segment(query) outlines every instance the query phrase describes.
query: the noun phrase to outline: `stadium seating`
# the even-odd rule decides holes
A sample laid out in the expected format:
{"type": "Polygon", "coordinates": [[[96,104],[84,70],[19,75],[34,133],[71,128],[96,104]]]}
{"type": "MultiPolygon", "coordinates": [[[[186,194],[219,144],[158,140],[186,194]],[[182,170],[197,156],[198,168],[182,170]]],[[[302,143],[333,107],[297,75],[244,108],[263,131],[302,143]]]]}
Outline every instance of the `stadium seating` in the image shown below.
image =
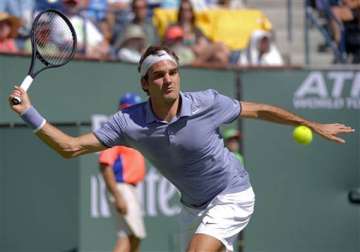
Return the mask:
{"type": "MultiPolygon", "coordinates": [[[[197,23],[207,37],[213,41],[220,41],[233,50],[238,50],[246,48],[252,31],[260,29],[268,31],[272,29],[272,26],[269,20],[260,10],[254,9],[238,9],[234,10],[224,9],[213,9],[205,11],[197,12],[197,23]]],[[[176,21],[177,11],[172,9],[161,9],[159,8],[154,10],[153,20],[154,24],[158,31],[160,36],[162,36],[167,26],[176,21]]]]}

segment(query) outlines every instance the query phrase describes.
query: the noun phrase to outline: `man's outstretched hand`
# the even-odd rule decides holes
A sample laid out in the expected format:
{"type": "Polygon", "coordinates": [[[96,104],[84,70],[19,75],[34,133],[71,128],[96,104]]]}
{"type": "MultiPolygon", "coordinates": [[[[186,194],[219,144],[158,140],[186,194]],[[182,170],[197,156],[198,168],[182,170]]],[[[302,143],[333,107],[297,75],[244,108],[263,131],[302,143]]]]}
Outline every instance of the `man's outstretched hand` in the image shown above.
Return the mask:
{"type": "Polygon", "coordinates": [[[311,125],[311,129],[316,133],[328,140],[337,142],[338,143],[345,143],[345,140],[339,137],[340,134],[349,133],[351,133],[355,131],[355,130],[350,127],[343,124],[338,123],[330,124],[324,124],[316,123],[311,125]]]}

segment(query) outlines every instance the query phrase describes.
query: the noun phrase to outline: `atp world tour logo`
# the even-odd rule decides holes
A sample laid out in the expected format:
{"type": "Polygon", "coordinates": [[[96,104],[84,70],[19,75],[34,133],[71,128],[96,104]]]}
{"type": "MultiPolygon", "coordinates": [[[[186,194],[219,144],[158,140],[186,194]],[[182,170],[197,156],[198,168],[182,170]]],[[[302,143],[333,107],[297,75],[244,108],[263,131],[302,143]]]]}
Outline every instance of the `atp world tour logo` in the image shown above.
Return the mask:
{"type": "Polygon", "coordinates": [[[310,73],[294,93],[293,102],[294,107],[299,109],[360,109],[360,72],[348,71],[331,71],[327,72],[315,71],[310,73]]]}

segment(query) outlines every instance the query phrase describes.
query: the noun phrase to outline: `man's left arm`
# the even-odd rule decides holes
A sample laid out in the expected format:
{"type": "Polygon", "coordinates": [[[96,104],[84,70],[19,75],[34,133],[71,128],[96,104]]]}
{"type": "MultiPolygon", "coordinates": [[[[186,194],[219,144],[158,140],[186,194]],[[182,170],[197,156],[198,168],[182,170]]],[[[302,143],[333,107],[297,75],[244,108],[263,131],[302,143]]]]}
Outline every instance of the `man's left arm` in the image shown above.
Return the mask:
{"type": "Polygon", "coordinates": [[[259,119],[277,123],[296,126],[300,125],[304,125],[312,129],[313,131],[326,139],[340,143],[345,143],[345,140],[339,137],[338,138],[338,134],[355,132],[353,131],[355,130],[350,127],[340,123],[323,124],[318,122],[310,121],[295,114],[278,107],[266,104],[262,104],[249,102],[241,102],[241,112],[239,116],[247,118],[259,119]]]}

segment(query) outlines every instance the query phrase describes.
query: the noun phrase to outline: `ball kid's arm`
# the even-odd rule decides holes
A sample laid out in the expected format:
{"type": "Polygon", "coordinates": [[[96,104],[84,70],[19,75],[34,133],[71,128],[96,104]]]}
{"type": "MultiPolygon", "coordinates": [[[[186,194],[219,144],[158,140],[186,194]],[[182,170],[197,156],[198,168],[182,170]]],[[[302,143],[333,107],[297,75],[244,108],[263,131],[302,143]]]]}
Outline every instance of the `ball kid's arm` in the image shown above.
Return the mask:
{"type": "Polygon", "coordinates": [[[125,199],[122,194],[117,188],[117,184],[113,170],[113,167],[109,165],[104,163],[100,163],[100,167],[101,171],[103,177],[107,188],[114,198],[115,202],[115,206],[118,212],[123,215],[127,214],[127,205],[125,199]]]}
{"type": "Polygon", "coordinates": [[[310,121],[295,114],[278,107],[266,104],[262,104],[249,102],[241,102],[241,111],[240,116],[247,118],[259,119],[277,123],[295,126],[300,125],[304,125],[312,129],[313,131],[326,139],[340,143],[345,143],[345,140],[337,136],[338,134],[355,132],[352,128],[343,124],[338,123],[328,124],[324,124],[312,121],[310,121]]]}
{"type": "Polygon", "coordinates": [[[60,154],[63,158],[72,158],[83,154],[100,151],[106,148],[100,142],[93,133],[91,133],[75,137],[66,134],[59,129],[49,123],[32,107],[30,99],[27,93],[22,88],[15,86],[9,97],[9,103],[13,111],[17,113],[31,126],[35,129],[34,131],[37,136],[50,147],[60,154]],[[19,97],[22,101],[22,103],[15,105],[11,102],[14,97],[19,97]]]}

